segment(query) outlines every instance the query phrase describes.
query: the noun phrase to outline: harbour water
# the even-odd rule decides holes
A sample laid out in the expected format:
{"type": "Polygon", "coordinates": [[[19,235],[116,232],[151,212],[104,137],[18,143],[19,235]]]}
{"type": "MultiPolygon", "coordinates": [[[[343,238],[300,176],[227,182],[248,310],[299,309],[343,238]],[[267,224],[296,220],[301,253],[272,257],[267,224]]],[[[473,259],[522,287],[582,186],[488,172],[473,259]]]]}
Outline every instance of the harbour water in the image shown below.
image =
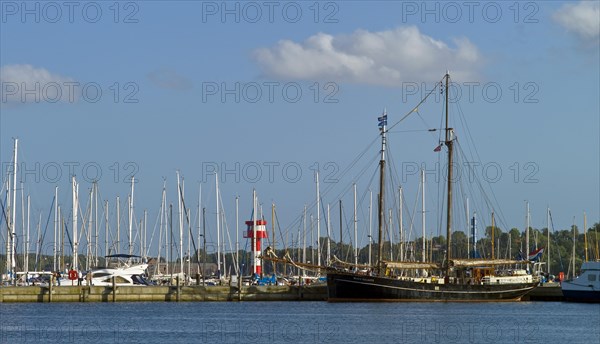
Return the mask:
{"type": "Polygon", "coordinates": [[[241,343],[406,343],[598,343],[600,336],[600,305],[554,302],[480,303],[338,303],[316,302],[261,302],[139,303],[42,303],[0,304],[0,343],[241,343]]]}

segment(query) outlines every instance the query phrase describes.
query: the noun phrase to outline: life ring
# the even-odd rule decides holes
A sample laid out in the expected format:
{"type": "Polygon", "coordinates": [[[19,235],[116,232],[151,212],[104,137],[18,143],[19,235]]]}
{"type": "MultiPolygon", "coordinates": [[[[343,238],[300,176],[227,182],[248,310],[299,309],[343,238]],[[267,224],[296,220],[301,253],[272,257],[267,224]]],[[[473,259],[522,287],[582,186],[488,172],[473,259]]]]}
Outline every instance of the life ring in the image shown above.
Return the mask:
{"type": "Polygon", "coordinates": [[[69,281],[70,280],[77,280],[78,278],[78,272],[75,270],[70,270],[68,274],[69,281]]]}

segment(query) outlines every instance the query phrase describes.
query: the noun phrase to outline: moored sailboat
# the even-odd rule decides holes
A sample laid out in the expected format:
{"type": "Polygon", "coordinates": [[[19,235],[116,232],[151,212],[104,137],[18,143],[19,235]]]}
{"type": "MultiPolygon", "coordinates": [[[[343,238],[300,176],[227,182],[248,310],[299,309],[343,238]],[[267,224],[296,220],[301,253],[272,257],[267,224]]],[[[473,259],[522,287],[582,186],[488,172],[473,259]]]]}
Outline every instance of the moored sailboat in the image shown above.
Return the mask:
{"type": "MultiPolygon", "coordinates": [[[[381,155],[379,165],[378,237],[377,263],[366,272],[349,271],[346,268],[327,272],[328,301],[514,301],[519,300],[538,285],[539,281],[530,274],[521,272],[502,275],[496,273],[496,267],[521,264],[525,262],[505,259],[453,259],[451,248],[452,216],[452,195],[453,168],[447,168],[446,258],[442,263],[422,262],[392,262],[383,260],[384,191],[386,156],[387,113],[378,118],[381,137],[381,155]],[[439,277],[410,277],[394,274],[395,270],[439,271],[439,277]]],[[[448,103],[449,73],[444,76],[445,82],[445,139],[443,143],[448,149],[448,166],[453,166],[453,129],[449,127],[448,103]]]]}

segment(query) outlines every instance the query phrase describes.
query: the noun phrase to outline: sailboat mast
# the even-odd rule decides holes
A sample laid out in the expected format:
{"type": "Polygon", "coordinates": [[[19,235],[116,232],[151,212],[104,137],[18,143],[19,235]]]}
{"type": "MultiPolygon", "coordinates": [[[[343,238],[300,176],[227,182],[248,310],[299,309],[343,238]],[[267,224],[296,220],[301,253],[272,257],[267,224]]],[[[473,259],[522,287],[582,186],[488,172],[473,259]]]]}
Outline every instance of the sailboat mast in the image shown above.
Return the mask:
{"type": "Polygon", "coordinates": [[[354,204],[353,215],[354,239],[354,264],[358,266],[358,245],[357,241],[358,237],[357,230],[357,187],[355,183],[354,182],[353,187],[354,204]]]}
{"type": "Polygon", "coordinates": [[[257,251],[256,240],[256,232],[257,210],[257,206],[256,191],[257,190],[253,189],[253,225],[252,229],[253,231],[251,242],[252,241],[253,263],[252,262],[253,268],[253,274],[257,274],[257,259],[258,259],[256,251],[257,251]]]}
{"type": "Polygon", "coordinates": [[[402,187],[399,187],[399,237],[400,235],[399,242],[399,260],[402,261],[404,260],[404,241],[403,220],[403,192],[402,187]]]}
{"type": "Polygon", "coordinates": [[[495,258],[494,255],[494,248],[495,230],[495,220],[494,213],[492,210],[491,219],[491,258],[492,260],[495,258]]]}
{"type": "MultiPolygon", "coordinates": [[[[317,216],[316,220],[317,222],[316,226],[317,230],[317,242],[316,240],[317,248],[317,266],[321,266],[320,233],[320,201],[319,180],[319,172],[317,169],[316,174],[316,198],[317,216]]],[[[320,274],[320,269],[318,269],[316,274],[320,274]]]]}
{"type": "Polygon", "coordinates": [[[574,280],[575,276],[575,269],[576,247],[576,234],[575,217],[573,217],[573,223],[572,228],[573,234],[572,257],[572,274],[571,276],[574,280]]]}
{"type": "Polygon", "coordinates": [[[134,184],[134,178],[132,175],[131,182],[131,194],[129,198],[129,211],[128,215],[129,217],[129,224],[128,222],[129,230],[128,252],[130,256],[131,255],[133,254],[133,206],[134,184]]]}
{"type": "Polygon", "coordinates": [[[326,259],[326,265],[329,266],[331,265],[330,259],[331,257],[331,232],[330,209],[330,205],[328,202],[327,207],[327,247],[326,254],[327,258],[326,259]]]}
{"type": "Polygon", "coordinates": [[[549,275],[550,273],[550,265],[551,267],[550,260],[550,248],[549,250],[550,242],[550,209],[548,206],[547,211],[547,245],[546,249],[547,265],[547,271],[549,275]]]}
{"type": "Polygon", "coordinates": [[[221,267],[220,244],[220,222],[219,199],[219,190],[218,175],[219,174],[215,173],[215,178],[216,200],[216,219],[217,241],[217,270],[218,278],[220,281],[221,275],[221,267]]]}
{"type": "Polygon", "coordinates": [[[53,256],[53,271],[57,271],[57,239],[59,222],[58,215],[58,204],[57,200],[58,194],[58,186],[55,186],[55,198],[54,204],[55,202],[54,213],[54,235],[53,256]]]}
{"type": "Polygon", "coordinates": [[[116,239],[116,254],[120,253],[120,197],[116,195],[116,224],[117,228],[116,239]]]}
{"type": "Polygon", "coordinates": [[[109,253],[109,214],[108,212],[109,210],[108,205],[109,207],[108,200],[105,200],[105,248],[105,257],[110,254],[109,253]]]}
{"type": "Polygon", "coordinates": [[[371,256],[372,258],[372,212],[373,194],[371,190],[370,189],[370,193],[369,214],[369,233],[368,238],[369,236],[368,256],[368,263],[369,267],[371,267],[372,261],[371,256]]]}
{"type": "MultiPolygon", "coordinates": [[[[271,219],[272,227],[272,246],[274,251],[276,250],[276,246],[275,225],[275,205],[276,204],[272,203],[272,210],[271,215],[272,215],[271,219]]],[[[274,261],[273,266],[273,274],[276,275],[276,264],[274,261]]]]}
{"type": "Polygon", "coordinates": [[[378,204],[378,244],[377,267],[377,271],[379,275],[384,275],[385,271],[383,271],[383,232],[384,210],[384,194],[385,160],[386,138],[387,113],[384,109],[384,113],[380,122],[380,127],[382,142],[381,150],[380,167],[379,195],[378,204]]]}
{"type": "Polygon", "coordinates": [[[449,126],[449,73],[447,72],[445,76],[446,81],[445,86],[445,144],[448,148],[447,184],[447,208],[446,231],[446,277],[449,277],[450,273],[450,266],[449,261],[452,257],[451,250],[452,210],[452,191],[453,169],[452,170],[453,162],[453,151],[452,130],[449,126]]]}
{"type": "Polygon", "coordinates": [[[72,269],[77,271],[78,269],[78,222],[78,185],[74,175],[72,178],[72,189],[73,223],[73,246],[72,269]]]}
{"type": "Polygon", "coordinates": [[[526,218],[526,225],[525,234],[526,240],[525,238],[526,244],[526,246],[524,254],[525,254],[525,260],[529,260],[529,248],[530,246],[529,237],[530,217],[529,204],[530,203],[526,202],[527,213],[526,218]]]}
{"type": "Polygon", "coordinates": [[[584,211],[583,218],[584,224],[583,228],[584,234],[584,244],[585,260],[587,263],[588,259],[588,250],[587,231],[587,223],[586,214],[584,211]]]}
{"type": "Polygon", "coordinates": [[[12,209],[11,232],[11,249],[10,256],[11,268],[10,270],[14,275],[16,266],[16,256],[15,258],[16,250],[16,215],[17,197],[16,199],[17,191],[17,187],[16,183],[17,179],[17,173],[18,145],[18,139],[15,138],[14,141],[13,176],[12,190],[13,194],[12,199],[12,209]]]}
{"type": "Polygon", "coordinates": [[[425,238],[426,227],[425,220],[426,222],[425,213],[425,172],[423,168],[421,171],[422,194],[422,262],[426,262],[426,236],[425,238]]]}
{"type": "Polygon", "coordinates": [[[236,254],[237,276],[239,278],[241,278],[241,274],[239,270],[240,263],[239,258],[239,196],[236,196],[235,201],[235,207],[236,227],[236,254]]]}

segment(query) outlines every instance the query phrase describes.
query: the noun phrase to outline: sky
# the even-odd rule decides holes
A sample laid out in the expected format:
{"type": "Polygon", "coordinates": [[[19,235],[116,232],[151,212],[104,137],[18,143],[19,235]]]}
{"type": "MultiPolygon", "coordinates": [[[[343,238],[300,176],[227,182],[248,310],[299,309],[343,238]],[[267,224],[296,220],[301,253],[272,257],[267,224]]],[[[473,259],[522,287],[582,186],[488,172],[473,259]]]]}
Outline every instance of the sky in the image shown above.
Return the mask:
{"type": "MultiPolygon", "coordinates": [[[[433,236],[443,232],[440,219],[445,151],[435,153],[441,136],[427,129],[442,128],[443,94],[436,91],[413,113],[414,106],[450,72],[451,82],[451,123],[467,156],[476,155],[473,172],[485,185],[502,229],[525,228],[526,200],[530,203],[532,227],[546,228],[546,207],[551,207],[553,229],[582,228],[584,211],[589,225],[600,221],[600,65],[600,1],[479,2],[361,1],[220,2],[202,1],[43,2],[1,1],[0,11],[0,157],[4,195],[13,152],[13,138],[19,138],[18,171],[24,195],[31,195],[31,211],[34,225],[49,216],[55,187],[59,190],[58,202],[70,216],[72,174],[80,184],[80,208],[86,209],[92,180],[98,180],[101,200],[108,200],[111,231],[115,229],[115,197],[120,196],[123,215],[132,175],[135,179],[134,214],[137,223],[148,210],[148,235],[158,247],[157,223],[164,181],[169,201],[177,208],[177,170],[185,181],[185,201],[196,228],[199,198],[206,209],[209,241],[215,241],[215,170],[219,173],[221,197],[229,231],[235,235],[235,197],[239,196],[240,226],[251,217],[253,188],[269,224],[274,202],[281,231],[277,240],[296,241],[305,204],[316,228],[316,189],[314,171],[320,170],[320,234],[326,233],[326,206],[331,203],[332,233],[338,233],[339,199],[343,200],[344,232],[352,240],[353,212],[352,182],[357,182],[359,245],[367,244],[369,189],[377,196],[376,172],[379,149],[377,119],[386,110],[390,126],[411,113],[388,133],[390,162],[404,191],[406,214],[404,223],[417,237],[420,221],[419,167],[426,170],[426,231],[433,236]],[[364,159],[352,163],[365,150],[364,159]]],[[[470,205],[489,226],[489,210],[482,197],[472,196],[470,205]]],[[[461,168],[465,190],[469,189],[467,168],[461,168]]]]}

